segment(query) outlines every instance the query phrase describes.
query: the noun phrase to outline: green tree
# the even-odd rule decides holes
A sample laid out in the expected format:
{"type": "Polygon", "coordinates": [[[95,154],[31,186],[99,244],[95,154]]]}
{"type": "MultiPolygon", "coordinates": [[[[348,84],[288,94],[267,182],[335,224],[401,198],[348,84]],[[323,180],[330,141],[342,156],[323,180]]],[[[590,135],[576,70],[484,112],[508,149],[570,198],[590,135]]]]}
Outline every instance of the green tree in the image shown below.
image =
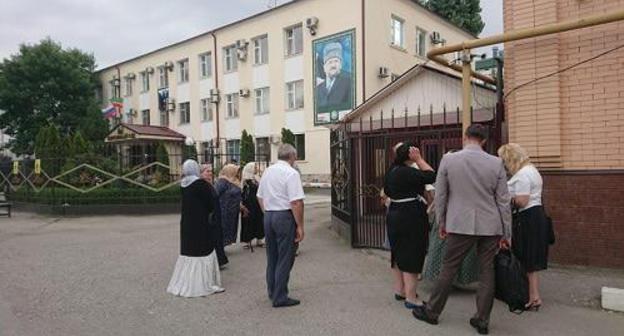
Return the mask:
{"type": "Polygon", "coordinates": [[[95,60],[93,56],[76,49],[63,49],[61,45],[48,38],[35,45],[21,45],[18,53],[0,63],[0,109],[5,111],[0,117],[0,128],[13,138],[9,145],[10,149],[17,154],[32,154],[35,150],[35,140],[40,129],[48,124],[54,125],[63,137],[80,130],[90,140],[102,141],[108,130],[108,125],[101,115],[95,95],[98,81],[94,72],[95,60]]]}
{"type": "Polygon", "coordinates": [[[42,169],[47,172],[50,176],[54,176],[59,173],[60,169],[64,164],[65,158],[64,142],[55,126],[51,124],[49,124],[42,127],[37,134],[34,145],[34,150],[37,158],[42,160],[42,169]]]}
{"type": "Polygon", "coordinates": [[[480,0],[428,0],[426,6],[434,12],[446,18],[453,23],[477,36],[484,28],[485,24],[482,20],[480,13],[481,13],[480,0]]]}
{"type": "Polygon", "coordinates": [[[253,138],[250,134],[248,134],[246,130],[242,131],[241,141],[240,158],[240,163],[242,167],[247,163],[255,161],[255,148],[253,138]]]}
{"type": "Polygon", "coordinates": [[[284,144],[290,144],[294,146],[296,146],[295,141],[295,135],[290,130],[286,128],[282,128],[281,133],[281,142],[284,144]]]}
{"type": "Polygon", "coordinates": [[[166,148],[162,142],[160,142],[156,150],[156,160],[161,163],[168,166],[169,164],[169,155],[166,149],[166,148]]]}
{"type": "Polygon", "coordinates": [[[184,161],[190,159],[196,160],[198,159],[198,155],[197,150],[195,144],[194,144],[190,146],[186,145],[184,145],[183,154],[183,159],[184,161]]]}
{"type": "Polygon", "coordinates": [[[80,131],[76,131],[73,136],[72,143],[73,154],[77,156],[83,156],[91,153],[90,143],[85,139],[80,131]]]}

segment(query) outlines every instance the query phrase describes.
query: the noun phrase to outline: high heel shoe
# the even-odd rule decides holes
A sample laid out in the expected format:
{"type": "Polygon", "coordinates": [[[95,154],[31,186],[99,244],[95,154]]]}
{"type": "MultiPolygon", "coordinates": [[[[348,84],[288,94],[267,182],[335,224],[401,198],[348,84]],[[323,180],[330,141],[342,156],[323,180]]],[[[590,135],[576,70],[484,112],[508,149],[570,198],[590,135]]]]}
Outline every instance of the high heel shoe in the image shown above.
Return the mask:
{"type": "Polygon", "coordinates": [[[542,301],[540,300],[535,300],[525,305],[525,310],[534,312],[538,312],[542,304],[542,301]]]}

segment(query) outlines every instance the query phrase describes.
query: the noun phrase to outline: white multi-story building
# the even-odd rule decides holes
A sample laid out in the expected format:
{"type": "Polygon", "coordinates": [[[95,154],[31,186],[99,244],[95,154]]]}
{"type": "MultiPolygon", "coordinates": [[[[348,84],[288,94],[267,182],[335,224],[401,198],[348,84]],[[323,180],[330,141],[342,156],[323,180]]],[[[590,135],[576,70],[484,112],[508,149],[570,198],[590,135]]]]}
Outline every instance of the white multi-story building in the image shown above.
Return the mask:
{"type": "Polygon", "coordinates": [[[124,98],[123,122],[164,126],[195,140],[200,152],[213,148],[222,153],[237,154],[240,150],[241,131],[245,130],[254,136],[257,152],[269,155],[275,161],[282,127],[295,133],[302,174],[307,181],[328,182],[330,178],[329,131],[327,125],[334,122],[417,63],[426,61],[426,52],[436,44],[455,43],[475,37],[423,7],[417,0],[296,0],[239,21],[99,70],[103,89],[102,96],[104,104],[114,97],[124,98]],[[168,104],[159,103],[159,94],[169,99],[168,104]]]}

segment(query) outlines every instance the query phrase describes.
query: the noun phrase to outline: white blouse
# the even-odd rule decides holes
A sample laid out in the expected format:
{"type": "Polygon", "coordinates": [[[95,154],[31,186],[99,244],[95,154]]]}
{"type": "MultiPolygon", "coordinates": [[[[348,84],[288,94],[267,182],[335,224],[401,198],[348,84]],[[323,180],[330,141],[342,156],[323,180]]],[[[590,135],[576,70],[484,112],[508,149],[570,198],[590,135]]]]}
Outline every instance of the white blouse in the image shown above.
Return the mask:
{"type": "Polygon", "coordinates": [[[537,169],[533,165],[529,164],[520,169],[508,182],[508,188],[512,197],[521,196],[529,196],[529,202],[525,207],[520,209],[522,211],[532,207],[542,205],[542,197],[543,181],[541,176],[537,169]]]}

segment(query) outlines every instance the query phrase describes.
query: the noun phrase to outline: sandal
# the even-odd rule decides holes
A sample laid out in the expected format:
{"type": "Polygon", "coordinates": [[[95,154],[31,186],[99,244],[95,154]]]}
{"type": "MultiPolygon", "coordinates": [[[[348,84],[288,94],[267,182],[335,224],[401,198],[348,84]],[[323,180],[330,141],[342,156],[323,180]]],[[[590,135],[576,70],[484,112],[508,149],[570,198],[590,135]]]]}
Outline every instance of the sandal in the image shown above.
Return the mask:
{"type": "Polygon", "coordinates": [[[538,312],[542,304],[541,298],[530,302],[525,305],[525,310],[529,311],[538,312]]]}

